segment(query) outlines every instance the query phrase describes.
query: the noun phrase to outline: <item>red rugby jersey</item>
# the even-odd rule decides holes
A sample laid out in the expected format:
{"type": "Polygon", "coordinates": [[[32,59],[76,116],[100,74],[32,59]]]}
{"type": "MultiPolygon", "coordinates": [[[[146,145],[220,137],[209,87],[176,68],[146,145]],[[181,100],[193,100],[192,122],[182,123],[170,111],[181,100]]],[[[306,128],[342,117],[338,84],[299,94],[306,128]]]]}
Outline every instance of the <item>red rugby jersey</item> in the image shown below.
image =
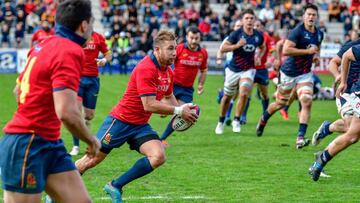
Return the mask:
{"type": "Polygon", "coordinates": [[[12,119],[4,128],[4,132],[9,134],[24,133],[34,133],[48,140],[56,140],[60,139],[60,129],[61,123],[56,114],[54,106],[53,91],[60,90],[67,88],[71,89],[77,92],[80,80],[80,68],[83,66],[84,54],[82,47],[68,39],[57,36],[53,36],[36,45],[29,51],[27,64],[24,70],[18,78],[21,82],[20,89],[20,99],[17,110],[12,119]]]}
{"type": "Polygon", "coordinates": [[[105,55],[109,53],[109,50],[105,42],[105,38],[100,34],[94,31],[91,38],[89,42],[88,40],[87,46],[84,48],[85,58],[85,64],[82,70],[81,75],[82,76],[98,76],[98,66],[96,60],[98,58],[99,52],[103,53],[105,55]]]}
{"type": "Polygon", "coordinates": [[[203,48],[200,48],[196,51],[192,51],[188,48],[186,44],[182,43],[177,46],[176,51],[176,56],[174,72],[174,83],[180,86],[185,87],[193,87],[194,82],[196,78],[197,74],[199,70],[203,72],[206,71],[208,67],[207,62],[208,55],[207,51],[203,48]]]}
{"type": "Polygon", "coordinates": [[[45,31],[41,29],[39,29],[39,30],[35,32],[32,36],[31,40],[34,44],[34,42],[39,43],[45,39],[49,38],[49,37],[54,35],[55,34],[53,29],[49,29],[51,30],[48,32],[45,31]]]}
{"type": "Polygon", "coordinates": [[[119,102],[112,110],[110,113],[110,115],[124,122],[132,124],[142,125],[147,123],[152,113],[144,110],[144,108],[141,99],[142,96],[156,96],[156,100],[160,101],[164,96],[172,95],[173,89],[173,74],[171,68],[167,66],[166,70],[161,70],[158,62],[153,54],[149,55],[151,56],[147,56],[136,65],[130,76],[127,88],[123,96],[119,102]]]}
{"type": "Polygon", "coordinates": [[[264,54],[261,59],[261,64],[257,66],[255,66],[255,69],[264,69],[266,68],[266,64],[268,56],[270,52],[273,48],[274,47],[273,42],[271,38],[267,32],[263,32],[263,36],[265,44],[265,48],[266,50],[264,54]]]}

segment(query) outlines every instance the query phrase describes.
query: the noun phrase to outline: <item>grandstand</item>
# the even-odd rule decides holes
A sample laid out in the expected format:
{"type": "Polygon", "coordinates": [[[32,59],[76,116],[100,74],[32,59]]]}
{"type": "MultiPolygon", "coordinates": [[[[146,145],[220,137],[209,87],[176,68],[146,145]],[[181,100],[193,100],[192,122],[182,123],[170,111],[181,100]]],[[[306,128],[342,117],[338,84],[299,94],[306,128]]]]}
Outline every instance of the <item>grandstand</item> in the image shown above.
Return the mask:
{"type": "MultiPolygon", "coordinates": [[[[264,8],[266,1],[222,1],[218,0],[198,1],[150,1],[92,0],[93,12],[96,20],[94,27],[96,31],[107,36],[109,47],[115,54],[113,66],[116,70],[121,62],[121,58],[131,58],[126,65],[130,71],[139,59],[151,50],[152,36],[160,29],[166,28],[174,30],[179,38],[179,42],[184,40],[184,29],[190,25],[199,26],[203,33],[203,46],[207,48],[209,55],[209,65],[212,70],[216,70],[215,60],[216,52],[222,40],[231,30],[232,23],[238,18],[242,9],[247,8],[254,8],[258,16],[266,21],[267,29],[274,32],[275,38],[284,37],[287,30],[292,28],[301,16],[299,16],[303,1],[270,1],[270,7],[268,11],[264,8]],[[271,19],[264,19],[264,13],[268,13],[271,19]],[[141,43],[142,36],[146,43],[141,43]],[[123,42],[120,48],[119,39],[123,42]],[[119,54],[119,48],[123,50],[119,54]]],[[[52,22],[55,14],[54,10],[57,4],[57,0],[46,0],[38,1],[30,0],[24,1],[0,0],[1,9],[0,16],[1,31],[0,35],[2,51],[6,48],[28,49],[33,33],[40,28],[40,20],[46,20],[52,22]],[[23,28],[17,40],[15,27],[18,22],[23,22],[23,28]],[[33,18],[38,20],[32,20],[28,17],[32,10],[35,14],[33,18]],[[26,17],[21,17],[23,12],[26,17]],[[7,32],[6,24],[9,28],[7,32]],[[22,38],[21,33],[25,33],[22,38]]],[[[350,17],[352,30],[357,30],[359,22],[358,15],[347,15],[346,11],[354,12],[353,3],[348,0],[340,5],[339,22],[329,22],[330,8],[335,1],[317,1],[320,8],[320,20],[324,22],[324,27],[320,27],[327,32],[325,42],[343,42],[349,39],[344,28],[345,19],[350,17]]]]}

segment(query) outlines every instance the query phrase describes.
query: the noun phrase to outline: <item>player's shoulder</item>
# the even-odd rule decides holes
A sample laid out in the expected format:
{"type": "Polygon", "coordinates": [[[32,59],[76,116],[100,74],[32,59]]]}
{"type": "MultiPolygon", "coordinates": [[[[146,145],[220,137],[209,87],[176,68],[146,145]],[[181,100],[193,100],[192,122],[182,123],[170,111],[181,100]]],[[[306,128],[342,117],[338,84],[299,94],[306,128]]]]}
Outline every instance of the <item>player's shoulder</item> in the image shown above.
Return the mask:
{"type": "Polygon", "coordinates": [[[101,34],[97,32],[93,32],[92,37],[96,39],[97,40],[105,40],[104,36],[101,34]]]}
{"type": "Polygon", "coordinates": [[[144,57],[136,66],[136,70],[139,71],[146,71],[153,70],[155,69],[156,71],[156,66],[151,56],[148,55],[144,57]]]}

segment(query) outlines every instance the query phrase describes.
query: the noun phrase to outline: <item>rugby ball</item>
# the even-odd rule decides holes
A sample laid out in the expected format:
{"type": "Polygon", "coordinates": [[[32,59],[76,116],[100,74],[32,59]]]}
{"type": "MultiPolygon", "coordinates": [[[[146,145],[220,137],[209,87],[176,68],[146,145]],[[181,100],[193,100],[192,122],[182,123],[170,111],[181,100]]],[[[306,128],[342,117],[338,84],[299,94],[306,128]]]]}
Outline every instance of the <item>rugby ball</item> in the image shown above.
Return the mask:
{"type": "MultiPolygon", "coordinates": [[[[173,116],[170,122],[171,124],[172,129],[175,131],[184,131],[190,128],[193,124],[193,123],[186,121],[179,115],[177,115],[177,114],[173,116]]],[[[200,114],[200,109],[198,105],[194,105],[191,109],[191,111],[195,113],[199,116],[200,114]]]]}

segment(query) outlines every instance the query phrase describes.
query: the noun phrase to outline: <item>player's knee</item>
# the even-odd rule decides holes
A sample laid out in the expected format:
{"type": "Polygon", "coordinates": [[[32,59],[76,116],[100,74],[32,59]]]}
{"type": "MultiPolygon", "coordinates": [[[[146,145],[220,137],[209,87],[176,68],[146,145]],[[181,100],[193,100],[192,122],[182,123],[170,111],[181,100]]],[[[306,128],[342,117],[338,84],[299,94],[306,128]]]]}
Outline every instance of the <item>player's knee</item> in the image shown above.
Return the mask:
{"type": "Polygon", "coordinates": [[[276,103],[281,106],[282,106],[286,105],[289,101],[290,97],[290,94],[286,94],[278,92],[276,92],[276,103]]]}
{"type": "Polygon", "coordinates": [[[306,104],[304,105],[311,103],[313,98],[313,92],[311,87],[307,86],[302,86],[304,87],[300,87],[297,91],[297,92],[300,102],[302,102],[302,104],[306,104]]]}
{"type": "Polygon", "coordinates": [[[246,89],[250,90],[251,89],[253,84],[252,81],[246,80],[245,81],[241,81],[240,84],[240,88],[242,89],[246,89]]]}
{"type": "Polygon", "coordinates": [[[160,166],[166,162],[166,157],[164,152],[158,151],[160,152],[155,152],[150,156],[148,157],[150,161],[153,168],[156,168],[160,166]]]}

